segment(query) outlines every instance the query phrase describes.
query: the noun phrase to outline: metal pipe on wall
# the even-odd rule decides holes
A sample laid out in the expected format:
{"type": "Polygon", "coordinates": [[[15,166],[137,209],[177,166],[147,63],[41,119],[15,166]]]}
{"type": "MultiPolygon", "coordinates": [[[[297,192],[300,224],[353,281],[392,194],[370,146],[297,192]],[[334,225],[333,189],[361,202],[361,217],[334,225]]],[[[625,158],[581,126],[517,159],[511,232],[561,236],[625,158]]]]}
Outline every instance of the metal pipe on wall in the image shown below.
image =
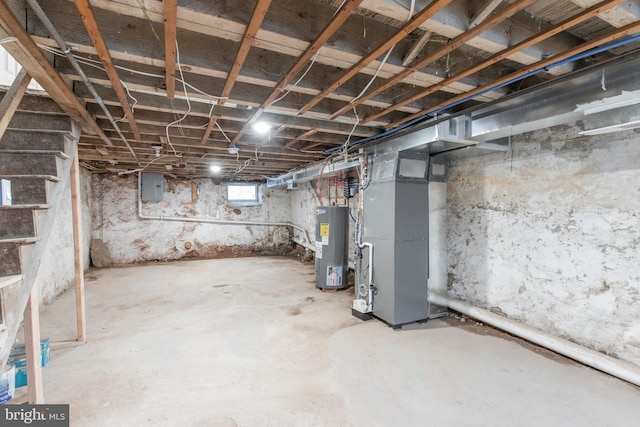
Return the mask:
{"type": "Polygon", "coordinates": [[[493,313],[488,310],[477,307],[462,301],[435,294],[431,294],[429,299],[431,303],[446,306],[453,310],[476,319],[531,342],[601,371],[636,385],[640,386],[640,369],[637,365],[607,356],[601,353],[552,335],[537,329],[493,313]]]}
{"type": "Polygon", "coordinates": [[[151,220],[167,221],[186,222],[205,223],[227,225],[241,225],[264,226],[278,226],[289,227],[301,231],[305,239],[305,242],[294,241],[308,249],[315,250],[315,247],[312,247],[310,239],[307,230],[302,227],[296,225],[288,222],[274,222],[252,221],[221,220],[210,218],[187,217],[171,216],[167,216],[147,215],[142,213],[141,182],[141,174],[139,171],[138,176],[138,193],[137,214],[140,219],[151,220]]]}

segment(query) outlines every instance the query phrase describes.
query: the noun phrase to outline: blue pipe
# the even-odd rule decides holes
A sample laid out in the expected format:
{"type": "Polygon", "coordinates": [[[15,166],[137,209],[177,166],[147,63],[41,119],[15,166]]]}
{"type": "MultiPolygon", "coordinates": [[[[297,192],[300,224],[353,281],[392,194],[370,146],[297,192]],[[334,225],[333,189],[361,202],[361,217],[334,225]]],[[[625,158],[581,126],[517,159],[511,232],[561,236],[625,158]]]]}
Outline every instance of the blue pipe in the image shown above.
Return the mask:
{"type": "MultiPolygon", "coordinates": [[[[418,117],[399,126],[373,136],[350,142],[347,146],[349,148],[353,146],[376,140],[396,133],[406,128],[424,120],[430,116],[434,116],[450,108],[487,93],[524,79],[539,73],[564,64],[578,60],[640,40],[640,33],[624,40],[616,41],[584,52],[559,61],[544,67],[539,68],[528,73],[498,85],[486,89],[478,93],[449,104],[422,116],[418,117]]],[[[325,150],[324,153],[328,154],[342,149],[344,147],[340,146],[325,150]]]]}

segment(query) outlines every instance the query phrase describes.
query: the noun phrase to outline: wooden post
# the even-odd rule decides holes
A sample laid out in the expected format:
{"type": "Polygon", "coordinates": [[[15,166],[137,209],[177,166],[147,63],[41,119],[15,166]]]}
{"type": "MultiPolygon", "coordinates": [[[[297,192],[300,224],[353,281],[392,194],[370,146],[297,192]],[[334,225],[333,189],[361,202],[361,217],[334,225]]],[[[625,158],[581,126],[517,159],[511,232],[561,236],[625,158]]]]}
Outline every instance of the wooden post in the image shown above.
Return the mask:
{"type": "Polygon", "coordinates": [[[85,300],[84,277],[84,262],[82,250],[82,223],[80,189],[80,179],[77,146],[75,144],[75,151],[70,171],[71,185],[72,212],[73,228],[74,256],[75,278],[76,311],[77,329],[77,342],[84,344],[86,341],[86,319],[85,300]]]}
{"type": "Polygon", "coordinates": [[[192,203],[196,203],[198,199],[198,185],[197,183],[193,183],[191,184],[192,196],[192,203]]]}
{"type": "Polygon", "coordinates": [[[40,327],[38,297],[38,281],[37,278],[34,282],[28,302],[24,312],[24,323],[27,375],[28,384],[27,385],[28,399],[29,403],[36,404],[40,404],[44,403],[44,395],[42,375],[40,339],[40,327]]]}

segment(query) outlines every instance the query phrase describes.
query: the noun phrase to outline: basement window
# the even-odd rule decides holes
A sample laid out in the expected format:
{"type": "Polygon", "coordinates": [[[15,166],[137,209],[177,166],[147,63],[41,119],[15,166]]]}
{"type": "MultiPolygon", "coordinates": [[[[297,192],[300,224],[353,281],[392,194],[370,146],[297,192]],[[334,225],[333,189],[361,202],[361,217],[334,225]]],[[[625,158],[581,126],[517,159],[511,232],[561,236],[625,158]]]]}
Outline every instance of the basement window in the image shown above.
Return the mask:
{"type": "Polygon", "coordinates": [[[244,183],[240,184],[230,183],[227,186],[227,201],[229,205],[248,206],[261,205],[261,187],[259,184],[251,183],[244,183]]]}

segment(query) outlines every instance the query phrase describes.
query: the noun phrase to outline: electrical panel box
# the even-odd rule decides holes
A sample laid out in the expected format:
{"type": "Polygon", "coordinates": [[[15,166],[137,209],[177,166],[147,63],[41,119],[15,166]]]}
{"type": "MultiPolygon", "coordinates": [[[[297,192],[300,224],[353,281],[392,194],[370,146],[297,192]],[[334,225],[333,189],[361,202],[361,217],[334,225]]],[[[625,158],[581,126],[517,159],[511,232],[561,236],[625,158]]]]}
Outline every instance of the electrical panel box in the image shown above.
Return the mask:
{"type": "Polygon", "coordinates": [[[160,173],[141,173],[141,200],[147,202],[160,202],[163,200],[164,186],[164,175],[160,173]]]}
{"type": "Polygon", "coordinates": [[[11,181],[4,179],[0,179],[0,205],[6,206],[12,204],[11,187],[11,181]]]}

